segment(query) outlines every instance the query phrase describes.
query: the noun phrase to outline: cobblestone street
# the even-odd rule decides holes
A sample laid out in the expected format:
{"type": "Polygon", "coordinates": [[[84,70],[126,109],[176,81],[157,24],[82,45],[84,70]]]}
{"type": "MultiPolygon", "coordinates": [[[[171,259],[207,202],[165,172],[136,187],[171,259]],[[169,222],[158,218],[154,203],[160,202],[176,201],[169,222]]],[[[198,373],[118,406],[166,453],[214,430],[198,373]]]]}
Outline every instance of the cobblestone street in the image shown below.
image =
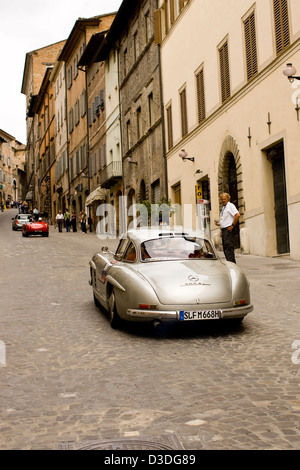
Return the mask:
{"type": "MultiPolygon", "coordinates": [[[[0,310],[0,449],[55,450],[59,443],[70,443],[80,447],[81,443],[109,440],[153,440],[161,436],[177,439],[184,450],[226,450],[299,449],[300,381],[300,263],[282,258],[267,258],[237,254],[237,262],[249,278],[254,311],[248,315],[240,326],[201,322],[196,328],[186,325],[156,332],[150,327],[130,325],[121,330],[112,330],[105,314],[94,305],[89,279],[89,259],[106,241],[99,240],[94,233],[60,233],[51,225],[49,238],[32,237],[26,238],[11,229],[11,220],[17,210],[8,210],[0,214],[1,301],[0,310]]],[[[116,246],[117,241],[111,240],[109,246],[116,246]]]]}

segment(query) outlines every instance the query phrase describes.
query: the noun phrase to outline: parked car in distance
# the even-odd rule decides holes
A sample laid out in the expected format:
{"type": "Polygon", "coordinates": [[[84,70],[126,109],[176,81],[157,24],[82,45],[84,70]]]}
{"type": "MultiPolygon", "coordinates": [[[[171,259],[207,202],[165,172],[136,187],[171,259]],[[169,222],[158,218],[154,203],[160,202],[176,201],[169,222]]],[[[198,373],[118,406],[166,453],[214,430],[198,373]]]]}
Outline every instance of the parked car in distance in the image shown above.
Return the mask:
{"type": "Polygon", "coordinates": [[[106,246],[93,256],[90,262],[90,284],[93,290],[94,301],[97,306],[102,307],[108,311],[112,328],[119,328],[121,320],[151,322],[157,325],[163,322],[179,322],[212,320],[217,321],[228,319],[241,321],[253,308],[250,302],[249,284],[245,275],[237,265],[219,258],[210,241],[203,233],[185,229],[181,230],[157,227],[131,230],[121,239],[115,253],[110,252],[106,246]]]}
{"type": "Polygon", "coordinates": [[[22,225],[30,221],[31,218],[32,220],[32,215],[30,214],[18,214],[13,218],[12,219],[12,230],[16,231],[17,230],[22,230],[22,225]]]}
{"type": "Polygon", "coordinates": [[[24,237],[28,237],[32,235],[41,235],[44,237],[48,237],[49,235],[49,227],[48,223],[42,220],[40,217],[38,221],[30,221],[22,225],[22,236],[24,237]]]}

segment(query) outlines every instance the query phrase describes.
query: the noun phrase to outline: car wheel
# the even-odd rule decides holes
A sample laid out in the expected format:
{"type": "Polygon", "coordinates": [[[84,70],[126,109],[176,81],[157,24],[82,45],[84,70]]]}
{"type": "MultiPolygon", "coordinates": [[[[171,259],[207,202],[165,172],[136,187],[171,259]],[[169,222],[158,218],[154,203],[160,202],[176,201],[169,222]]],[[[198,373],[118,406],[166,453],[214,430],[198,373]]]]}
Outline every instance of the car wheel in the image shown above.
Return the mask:
{"type": "Polygon", "coordinates": [[[117,312],[115,298],[115,294],[113,289],[110,295],[108,304],[109,308],[109,318],[110,324],[113,329],[118,329],[120,325],[120,318],[117,312]]]}
{"type": "Polygon", "coordinates": [[[95,295],[96,294],[93,294],[94,302],[96,306],[96,307],[101,308],[101,304],[100,303],[95,295]]]}

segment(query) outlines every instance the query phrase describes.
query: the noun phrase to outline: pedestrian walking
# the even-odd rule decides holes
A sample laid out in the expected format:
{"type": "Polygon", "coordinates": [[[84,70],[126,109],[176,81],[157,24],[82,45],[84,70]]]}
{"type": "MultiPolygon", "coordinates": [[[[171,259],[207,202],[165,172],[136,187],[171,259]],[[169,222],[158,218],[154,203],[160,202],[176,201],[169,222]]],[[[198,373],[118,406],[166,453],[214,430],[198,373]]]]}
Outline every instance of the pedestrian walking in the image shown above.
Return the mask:
{"type": "Polygon", "coordinates": [[[215,220],[215,224],[221,228],[222,234],[222,241],[223,249],[226,260],[236,263],[235,257],[234,246],[234,228],[238,221],[240,216],[239,212],[234,204],[230,202],[230,195],[227,193],[222,193],[220,198],[222,203],[222,208],[220,216],[220,220],[215,220]]]}
{"type": "Polygon", "coordinates": [[[71,216],[71,223],[73,232],[76,232],[77,230],[77,219],[75,211],[73,209],[71,216]]]}
{"type": "Polygon", "coordinates": [[[69,211],[67,210],[69,209],[66,209],[64,214],[64,218],[65,224],[66,232],[70,232],[71,215],[69,211]]]}
{"type": "Polygon", "coordinates": [[[33,217],[35,221],[38,221],[39,213],[38,209],[35,207],[33,211],[33,217]]]}
{"type": "Polygon", "coordinates": [[[81,229],[83,233],[86,233],[86,213],[82,210],[80,213],[80,217],[81,229]]]}
{"type": "Polygon", "coordinates": [[[62,226],[64,218],[64,215],[63,215],[61,210],[59,210],[58,214],[56,216],[56,221],[58,226],[59,232],[62,232],[62,226]]]}

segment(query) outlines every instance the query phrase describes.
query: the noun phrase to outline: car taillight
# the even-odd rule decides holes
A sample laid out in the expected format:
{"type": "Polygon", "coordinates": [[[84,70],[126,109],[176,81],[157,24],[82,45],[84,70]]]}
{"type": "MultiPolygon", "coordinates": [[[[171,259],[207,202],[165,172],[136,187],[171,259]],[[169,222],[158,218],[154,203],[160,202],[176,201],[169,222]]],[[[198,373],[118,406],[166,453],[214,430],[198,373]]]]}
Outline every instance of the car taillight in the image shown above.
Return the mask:
{"type": "Polygon", "coordinates": [[[237,307],[243,305],[244,305],[246,304],[246,300],[244,299],[240,299],[242,300],[235,301],[235,306],[237,307]]]}
{"type": "Polygon", "coordinates": [[[155,305],[143,304],[139,304],[139,308],[142,309],[157,309],[157,306],[155,305]]]}

